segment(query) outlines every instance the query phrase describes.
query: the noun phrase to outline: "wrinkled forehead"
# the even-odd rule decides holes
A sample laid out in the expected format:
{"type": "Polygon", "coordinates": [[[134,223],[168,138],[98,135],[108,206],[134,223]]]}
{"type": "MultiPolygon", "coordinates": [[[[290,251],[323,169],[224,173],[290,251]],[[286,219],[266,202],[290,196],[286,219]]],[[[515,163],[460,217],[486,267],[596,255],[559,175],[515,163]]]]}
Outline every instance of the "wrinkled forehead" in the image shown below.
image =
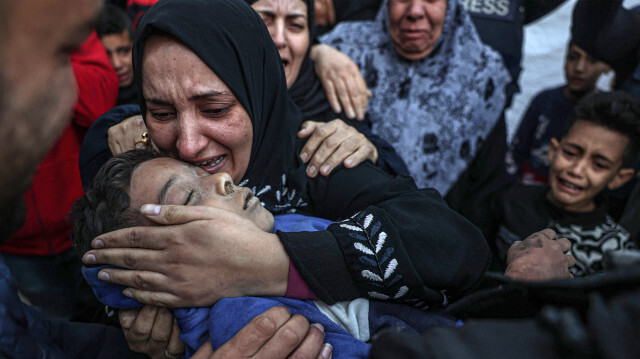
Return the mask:
{"type": "Polygon", "coordinates": [[[281,14],[299,14],[307,17],[307,5],[305,1],[299,0],[261,0],[252,2],[251,6],[255,9],[259,11],[263,9],[265,10],[267,9],[276,13],[281,14]]]}

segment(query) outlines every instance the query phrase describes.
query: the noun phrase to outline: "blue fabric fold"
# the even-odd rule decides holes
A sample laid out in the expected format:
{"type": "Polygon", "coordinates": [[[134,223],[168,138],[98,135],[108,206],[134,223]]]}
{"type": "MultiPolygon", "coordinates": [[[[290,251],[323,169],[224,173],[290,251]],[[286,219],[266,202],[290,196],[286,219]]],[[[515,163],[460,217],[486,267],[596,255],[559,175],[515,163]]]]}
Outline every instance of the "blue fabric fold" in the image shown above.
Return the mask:
{"type": "MultiPolygon", "coordinates": [[[[319,323],[325,327],[326,342],[331,344],[334,349],[334,358],[344,357],[355,358],[367,358],[369,350],[369,345],[352,337],[349,333],[320,312],[313,302],[279,297],[242,297],[238,298],[226,298],[219,301],[212,307],[188,308],[176,308],[170,309],[177,320],[181,331],[180,337],[186,346],[185,356],[189,358],[209,337],[215,350],[227,341],[254,317],[275,306],[281,305],[286,307],[294,314],[304,315],[310,322],[319,323]]],[[[127,309],[141,308],[142,304],[134,299],[124,296],[123,291],[127,287],[98,279],[98,274],[100,270],[108,268],[120,268],[106,265],[92,268],[82,267],[83,275],[100,301],[106,305],[116,308],[127,309]]],[[[294,232],[299,231],[316,231],[326,229],[332,222],[328,220],[296,214],[285,214],[274,217],[274,231],[294,232]]]]}

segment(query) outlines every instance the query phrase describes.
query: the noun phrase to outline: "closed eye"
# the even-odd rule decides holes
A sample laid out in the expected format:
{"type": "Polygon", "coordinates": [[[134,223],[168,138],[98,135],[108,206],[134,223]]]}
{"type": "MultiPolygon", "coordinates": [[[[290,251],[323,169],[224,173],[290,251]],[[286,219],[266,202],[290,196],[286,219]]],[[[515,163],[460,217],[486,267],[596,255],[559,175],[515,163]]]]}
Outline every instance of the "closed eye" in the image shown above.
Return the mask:
{"type": "Polygon", "coordinates": [[[184,203],[184,205],[189,205],[193,206],[197,205],[200,201],[200,197],[199,193],[194,190],[191,190],[188,195],[184,203]]]}

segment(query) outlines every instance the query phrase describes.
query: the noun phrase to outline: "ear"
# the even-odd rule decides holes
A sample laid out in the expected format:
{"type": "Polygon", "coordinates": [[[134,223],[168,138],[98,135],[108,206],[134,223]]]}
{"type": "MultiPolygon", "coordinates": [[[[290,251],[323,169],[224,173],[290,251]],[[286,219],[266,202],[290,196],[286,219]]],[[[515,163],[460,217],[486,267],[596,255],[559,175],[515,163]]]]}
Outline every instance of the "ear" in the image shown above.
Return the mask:
{"type": "Polygon", "coordinates": [[[614,179],[610,180],[607,186],[610,190],[614,190],[622,186],[630,180],[634,175],[634,168],[620,168],[613,178],[614,179]]]}
{"type": "Polygon", "coordinates": [[[555,138],[551,138],[549,144],[548,159],[549,163],[552,163],[554,158],[556,154],[559,149],[559,143],[557,139],[555,138]]]}

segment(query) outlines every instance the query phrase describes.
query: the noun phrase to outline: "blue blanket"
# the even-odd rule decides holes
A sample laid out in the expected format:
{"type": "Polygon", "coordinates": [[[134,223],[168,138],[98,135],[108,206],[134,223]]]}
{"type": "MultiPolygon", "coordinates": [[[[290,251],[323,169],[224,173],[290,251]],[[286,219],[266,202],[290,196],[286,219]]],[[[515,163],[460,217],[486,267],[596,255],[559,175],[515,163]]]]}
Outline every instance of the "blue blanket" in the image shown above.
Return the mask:
{"type": "MultiPolygon", "coordinates": [[[[178,322],[181,332],[180,337],[186,345],[186,358],[188,358],[210,338],[214,350],[218,348],[255,317],[272,307],[280,305],[289,309],[292,314],[302,314],[312,323],[320,323],[325,327],[326,342],[333,345],[333,358],[367,358],[370,348],[368,344],[355,338],[344,329],[321,312],[313,301],[278,297],[240,297],[222,299],[211,307],[189,308],[177,308],[171,309],[178,322]]],[[[430,314],[405,305],[371,301],[369,316],[369,333],[374,333],[386,329],[409,331],[417,333],[431,326],[447,326],[456,325],[452,319],[436,314],[430,314]]],[[[98,272],[108,266],[90,268],[82,267],[83,274],[101,302],[111,307],[128,309],[139,308],[142,304],[133,299],[123,296],[122,292],[126,287],[102,281],[97,278],[98,272]]],[[[293,214],[275,216],[274,232],[278,230],[287,232],[324,230],[332,222],[322,219],[293,214]]]]}

